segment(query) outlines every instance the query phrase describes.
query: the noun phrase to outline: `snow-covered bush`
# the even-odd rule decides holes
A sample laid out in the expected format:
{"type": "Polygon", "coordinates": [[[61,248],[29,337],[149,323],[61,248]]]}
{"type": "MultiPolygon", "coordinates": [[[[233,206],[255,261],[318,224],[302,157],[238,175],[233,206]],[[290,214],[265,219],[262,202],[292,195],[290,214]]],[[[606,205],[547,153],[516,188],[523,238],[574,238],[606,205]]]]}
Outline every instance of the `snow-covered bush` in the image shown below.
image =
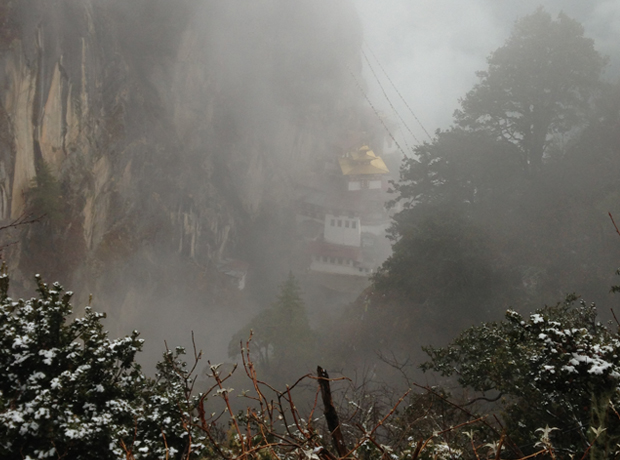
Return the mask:
{"type": "Polygon", "coordinates": [[[456,375],[460,384],[486,394],[491,398],[501,394],[507,430],[517,443],[525,446],[524,452],[533,451],[537,441],[536,430],[547,426],[559,428],[551,434],[554,444],[569,453],[583,452],[597,436],[597,445],[613,445],[620,440],[620,416],[614,408],[620,406],[618,387],[620,380],[620,341],[617,333],[598,321],[595,306],[580,302],[575,305],[576,298],[572,297],[565,303],[541,309],[526,318],[512,310],[507,311],[505,322],[489,323],[467,329],[447,348],[427,348],[432,360],[422,368],[436,370],[445,375],[456,375]],[[595,434],[603,427],[605,434],[595,434]]]}
{"type": "MultiPolygon", "coordinates": [[[[129,452],[135,459],[173,458],[187,446],[188,431],[180,414],[188,409],[181,377],[169,371],[157,381],[147,379],[134,359],[143,342],[135,331],[128,337],[110,340],[100,321],[105,316],[87,307],[84,317],[69,321],[71,292],[65,292],[57,282],[50,287],[37,277],[39,298],[14,301],[7,295],[9,280],[4,274],[0,279],[0,456],[4,459],[41,458],[102,459],[127,459],[129,452]]],[[[165,359],[162,369],[167,369],[165,359]]]]}

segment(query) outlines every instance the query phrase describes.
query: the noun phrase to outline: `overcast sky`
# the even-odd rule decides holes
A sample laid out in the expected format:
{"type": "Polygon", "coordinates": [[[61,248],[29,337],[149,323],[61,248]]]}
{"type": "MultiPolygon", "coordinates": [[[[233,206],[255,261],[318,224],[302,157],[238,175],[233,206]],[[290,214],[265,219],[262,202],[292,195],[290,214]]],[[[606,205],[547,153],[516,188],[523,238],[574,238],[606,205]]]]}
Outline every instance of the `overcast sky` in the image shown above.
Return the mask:
{"type": "MultiPolygon", "coordinates": [[[[365,50],[396,109],[419,140],[428,140],[422,129],[399,98],[373,59],[371,52],[375,54],[424,127],[432,134],[436,129],[448,127],[459,100],[476,82],[475,71],[486,69],[486,56],[505,42],[516,19],[533,12],[541,5],[555,17],[561,11],[585,25],[585,35],[596,40],[596,48],[603,54],[611,56],[610,69],[617,74],[620,64],[620,0],[481,0],[354,0],[364,27],[365,50]]],[[[365,66],[365,78],[369,87],[369,97],[376,106],[402,125],[386,101],[375,78],[365,66]]],[[[410,147],[417,142],[408,131],[401,126],[398,137],[403,148],[407,143],[410,147]]]]}

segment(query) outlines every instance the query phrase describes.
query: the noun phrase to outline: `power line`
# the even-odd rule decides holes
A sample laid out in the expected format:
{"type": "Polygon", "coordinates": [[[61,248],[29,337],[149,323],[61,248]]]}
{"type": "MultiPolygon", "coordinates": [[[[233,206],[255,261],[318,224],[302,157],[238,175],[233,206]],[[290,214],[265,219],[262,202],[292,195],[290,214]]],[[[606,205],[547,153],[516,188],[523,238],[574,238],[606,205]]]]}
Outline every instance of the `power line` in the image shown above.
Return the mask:
{"type": "Polygon", "coordinates": [[[411,114],[430,140],[433,141],[432,137],[418,118],[413,111],[413,110],[402,95],[394,83],[385,70],[376,56],[373,52],[369,45],[364,40],[364,43],[382,71],[394,89],[405,105],[409,110],[411,114]]]}
{"type": "Polygon", "coordinates": [[[353,72],[349,68],[350,75],[352,76],[353,80],[360,91],[376,115],[379,119],[386,131],[392,140],[401,152],[405,158],[407,156],[405,152],[395,138],[375,107],[372,103],[361,85],[353,72]]]}
{"type": "MultiPolygon", "coordinates": [[[[368,58],[366,54],[362,49],[361,51],[363,56],[378,84],[381,89],[384,96],[390,106],[394,112],[412,136],[419,145],[421,143],[409,127],[405,121],[394,106],[386,92],[381,82],[368,58]]],[[[407,144],[405,139],[404,141],[406,146],[409,151],[409,147],[407,144]]]]}

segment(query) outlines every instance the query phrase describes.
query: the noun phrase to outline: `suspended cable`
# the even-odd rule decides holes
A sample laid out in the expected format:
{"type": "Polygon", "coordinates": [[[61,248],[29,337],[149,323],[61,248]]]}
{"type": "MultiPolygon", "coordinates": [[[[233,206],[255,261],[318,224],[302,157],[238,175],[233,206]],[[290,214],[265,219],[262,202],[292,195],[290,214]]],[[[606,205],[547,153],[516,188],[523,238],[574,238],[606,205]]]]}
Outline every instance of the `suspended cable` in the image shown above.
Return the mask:
{"type": "Polygon", "coordinates": [[[360,91],[376,115],[379,119],[386,131],[394,143],[401,152],[406,159],[407,155],[393,135],[381,116],[377,110],[368,97],[366,93],[353,72],[349,68],[350,75],[352,76],[353,80],[360,91]]]}
{"type": "Polygon", "coordinates": [[[394,89],[405,105],[409,110],[411,114],[422,129],[425,133],[431,142],[434,141],[432,137],[419,119],[415,114],[410,106],[400,92],[381,64],[380,62],[365,40],[364,43],[382,71],[394,89]]]}
{"type": "MultiPolygon", "coordinates": [[[[390,106],[394,112],[411,135],[418,144],[422,144],[421,143],[409,127],[405,121],[394,106],[386,92],[381,82],[368,58],[366,54],[362,48],[361,52],[371,72],[375,78],[385,98],[390,106]]],[[[406,140],[404,140],[407,149],[410,150],[409,146],[407,144],[406,140]]]]}

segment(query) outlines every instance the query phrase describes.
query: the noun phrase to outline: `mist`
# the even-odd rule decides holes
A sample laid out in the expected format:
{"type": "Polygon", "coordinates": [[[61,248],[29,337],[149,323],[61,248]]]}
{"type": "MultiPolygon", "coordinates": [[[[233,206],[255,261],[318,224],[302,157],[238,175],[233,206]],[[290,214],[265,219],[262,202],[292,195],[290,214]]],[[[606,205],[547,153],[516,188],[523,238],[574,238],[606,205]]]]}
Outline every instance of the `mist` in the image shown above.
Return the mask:
{"type": "MultiPolygon", "coordinates": [[[[372,54],[376,55],[379,61],[419,120],[415,119],[384,76],[380,80],[398,112],[405,120],[415,138],[401,125],[397,137],[411,146],[430,140],[423,129],[432,134],[436,129],[445,128],[451,124],[453,112],[459,107],[458,102],[477,81],[475,72],[486,68],[486,59],[491,52],[503,44],[516,20],[541,6],[554,16],[562,11],[584,25],[587,36],[593,38],[599,51],[612,58],[606,73],[612,81],[617,78],[620,62],[617,44],[620,36],[620,9],[615,1],[525,1],[509,4],[483,0],[475,1],[430,1],[414,2],[397,0],[381,3],[356,0],[356,6],[364,28],[364,48],[377,74],[383,74],[372,54]]],[[[375,104],[396,122],[402,124],[384,97],[381,89],[364,60],[364,76],[375,104]]]]}
{"type": "MultiPolygon", "coordinates": [[[[465,216],[463,227],[511,250],[483,248],[477,261],[490,275],[477,294],[485,307],[447,332],[434,327],[455,313],[454,297],[433,311],[428,325],[419,311],[392,304],[388,314],[376,297],[376,276],[400,236],[386,238],[402,203],[389,210],[383,205],[399,195],[387,192],[398,183],[402,157],[417,158],[420,147],[443,143],[438,132],[451,130],[460,102],[479,81],[476,72],[487,69],[487,57],[506,42],[517,20],[537,10],[537,1],[504,6],[492,1],[390,2],[346,1],[170,2],[100,2],[65,0],[56,11],[37,1],[35,9],[13,6],[12,28],[2,48],[4,103],[2,218],[8,222],[26,211],[49,216],[20,232],[20,245],[8,248],[6,257],[16,295],[25,295],[33,289],[31,273],[40,272],[47,281],[58,279],[73,292],[78,314],[93,293],[93,307],[106,312],[111,335],[123,335],[136,328],[147,342],[142,360],[150,370],[166,346],[191,346],[191,334],[212,361],[234,361],[229,342],[273,306],[289,273],[298,281],[309,325],[317,334],[316,353],[298,369],[309,372],[321,361],[344,373],[374,366],[387,352],[424,359],[419,346],[449,341],[459,329],[476,321],[497,320],[511,302],[524,300],[524,308],[561,299],[571,284],[590,294],[609,281],[607,275],[579,284],[575,274],[541,294],[492,297],[505,281],[513,289],[551,270],[545,261],[519,260],[521,273],[495,273],[520,239],[493,221],[493,210],[465,216]],[[348,178],[344,161],[369,152],[367,160],[380,165],[361,182],[348,178]]],[[[542,6],[555,19],[561,11],[584,26],[584,36],[593,39],[598,53],[611,57],[602,77],[613,84],[618,76],[619,7],[614,2],[548,1],[542,6]]],[[[579,158],[553,172],[553,182],[574,175],[582,158],[568,140],[558,158],[579,158]]],[[[464,160],[455,174],[486,174],[494,156],[473,167],[464,160]]],[[[548,215],[548,210],[516,209],[510,217],[510,226],[529,220],[526,213],[548,215]]],[[[550,204],[567,198],[557,190],[540,191],[550,204]]],[[[496,204],[506,191],[494,183],[488,199],[496,204]]],[[[613,201],[613,184],[593,207],[613,201]]],[[[565,135],[586,132],[586,121],[565,135]]],[[[417,306],[429,298],[412,295],[417,306]]],[[[539,244],[549,245],[551,230],[539,244]]],[[[608,248],[607,236],[596,241],[608,248]]],[[[596,227],[606,225],[597,214],[596,227]]]]}
{"type": "Polygon", "coordinates": [[[104,458],[308,458],[324,460],[351,458],[481,458],[480,451],[497,458],[606,458],[620,446],[620,324],[618,320],[620,218],[620,3],[616,0],[564,0],[505,2],[486,0],[200,0],[0,0],[0,258],[0,456],[11,458],[90,458],[95,450],[104,458]]]}

